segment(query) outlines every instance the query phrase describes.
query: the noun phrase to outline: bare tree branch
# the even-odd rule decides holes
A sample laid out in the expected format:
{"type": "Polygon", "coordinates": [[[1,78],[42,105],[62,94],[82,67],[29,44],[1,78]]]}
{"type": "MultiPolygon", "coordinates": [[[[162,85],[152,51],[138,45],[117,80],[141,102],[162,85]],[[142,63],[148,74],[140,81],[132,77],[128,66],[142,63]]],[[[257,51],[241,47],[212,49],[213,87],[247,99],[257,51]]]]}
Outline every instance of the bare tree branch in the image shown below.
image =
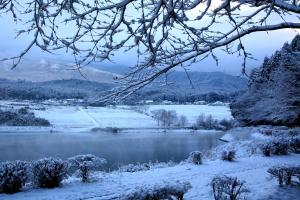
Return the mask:
{"type": "Polygon", "coordinates": [[[136,48],[139,56],[138,62],[124,77],[120,79],[121,87],[115,89],[108,98],[116,98],[125,97],[145,86],[163,74],[178,66],[184,67],[211,56],[218,61],[214,51],[219,48],[224,47],[224,51],[229,54],[237,53],[245,58],[241,71],[246,72],[246,60],[252,59],[241,39],[248,34],[264,31],[270,31],[288,28],[300,29],[299,19],[300,9],[299,0],[162,0],[91,0],[87,1],[79,0],[24,0],[21,5],[17,0],[0,0],[0,15],[3,13],[10,14],[17,22],[26,19],[24,29],[19,31],[16,36],[27,34],[34,36],[27,48],[18,55],[10,58],[3,58],[2,61],[10,59],[14,61],[13,67],[17,66],[25,55],[35,46],[45,51],[52,53],[62,49],[66,50],[74,56],[77,70],[95,61],[111,60],[115,52],[126,51],[136,48]],[[282,20],[275,19],[274,15],[279,15],[282,20]],[[72,28],[68,32],[67,27],[72,28]]]}

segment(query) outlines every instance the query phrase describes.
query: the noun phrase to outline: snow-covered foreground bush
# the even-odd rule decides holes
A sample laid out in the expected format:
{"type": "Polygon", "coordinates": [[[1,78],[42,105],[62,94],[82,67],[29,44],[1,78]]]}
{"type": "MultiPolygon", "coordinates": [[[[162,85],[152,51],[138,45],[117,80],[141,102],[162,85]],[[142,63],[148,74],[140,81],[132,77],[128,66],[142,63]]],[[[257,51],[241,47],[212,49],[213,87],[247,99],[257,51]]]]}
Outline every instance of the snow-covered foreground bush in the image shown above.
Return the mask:
{"type": "Polygon", "coordinates": [[[133,165],[135,164],[130,164],[120,167],[120,169],[118,169],[122,172],[131,172],[146,171],[150,169],[150,165],[147,163],[142,163],[144,164],[139,164],[133,165]]]}
{"type": "Polygon", "coordinates": [[[9,162],[10,161],[6,162],[0,163],[0,193],[14,193],[20,191],[21,189],[25,184],[28,178],[28,164],[27,162],[19,161],[13,161],[9,162]]]}
{"type": "Polygon", "coordinates": [[[300,153],[300,136],[294,136],[290,137],[284,136],[286,137],[281,136],[279,137],[275,137],[270,141],[262,145],[261,148],[262,151],[265,156],[270,156],[271,154],[278,155],[286,155],[290,152],[295,153],[300,153]]]}
{"type": "Polygon", "coordinates": [[[79,155],[72,157],[68,159],[70,169],[74,168],[79,171],[79,175],[83,183],[84,182],[88,182],[90,178],[90,171],[99,169],[102,165],[106,164],[106,160],[90,154],[85,154],[87,155],[79,155]]]}
{"type": "Polygon", "coordinates": [[[245,186],[245,182],[243,181],[238,180],[237,177],[219,176],[217,176],[213,178],[211,182],[211,186],[213,191],[213,195],[215,200],[234,200],[243,199],[243,195],[249,191],[245,186]]]}
{"type": "Polygon", "coordinates": [[[203,156],[201,152],[199,151],[194,151],[190,153],[188,158],[188,162],[190,162],[194,164],[198,165],[202,164],[202,158],[203,156]]]}
{"type": "Polygon", "coordinates": [[[291,185],[293,183],[293,179],[298,179],[298,182],[294,181],[294,183],[300,184],[300,166],[278,166],[268,169],[268,172],[271,176],[276,178],[280,186],[284,185],[283,184],[287,185],[291,185]]]}
{"type": "Polygon", "coordinates": [[[234,161],[236,153],[236,151],[235,150],[232,150],[228,151],[223,151],[222,154],[221,159],[223,160],[230,161],[234,161]]]}
{"type": "Polygon", "coordinates": [[[67,171],[67,164],[63,161],[61,159],[51,158],[45,158],[34,162],[32,165],[32,169],[34,181],[37,186],[44,188],[51,188],[58,187],[62,180],[66,177],[67,171]]]}
{"type": "Polygon", "coordinates": [[[296,153],[300,153],[300,136],[293,136],[292,138],[291,136],[290,143],[290,148],[292,152],[296,153]]]}
{"type": "Polygon", "coordinates": [[[184,194],[191,188],[191,184],[187,182],[177,182],[173,183],[166,183],[161,185],[147,186],[143,186],[135,190],[131,191],[124,195],[125,196],[120,198],[123,200],[162,200],[166,199],[183,200],[184,194]]]}
{"type": "Polygon", "coordinates": [[[130,164],[122,166],[119,169],[120,172],[130,172],[132,173],[140,171],[147,171],[153,169],[163,168],[168,167],[173,167],[177,164],[175,162],[171,161],[167,162],[154,162],[144,163],[130,164]]]}

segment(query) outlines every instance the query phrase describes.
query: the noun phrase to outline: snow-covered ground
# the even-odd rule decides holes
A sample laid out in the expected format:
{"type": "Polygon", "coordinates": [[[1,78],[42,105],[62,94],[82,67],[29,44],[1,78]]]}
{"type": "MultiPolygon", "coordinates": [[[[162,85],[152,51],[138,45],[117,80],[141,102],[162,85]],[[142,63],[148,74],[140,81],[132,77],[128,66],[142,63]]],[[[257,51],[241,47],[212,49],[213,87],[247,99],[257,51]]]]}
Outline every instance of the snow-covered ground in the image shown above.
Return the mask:
{"type": "MultiPolygon", "coordinates": [[[[176,111],[178,115],[184,115],[187,117],[189,124],[193,124],[198,116],[202,114],[208,115],[212,115],[214,118],[219,120],[232,118],[229,108],[226,106],[193,105],[156,105],[132,107],[133,106],[119,106],[97,107],[68,106],[62,106],[52,105],[44,106],[45,110],[39,109],[41,105],[30,105],[34,110],[36,116],[47,119],[53,125],[51,129],[55,131],[63,131],[67,130],[70,132],[88,131],[95,127],[100,128],[112,127],[123,128],[157,128],[157,124],[151,116],[151,111],[159,109],[174,110],[176,111]]],[[[7,104],[8,106],[9,102],[0,102],[2,105],[7,104]]],[[[15,102],[14,108],[18,108],[18,104],[15,102]]],[[[25,106],[23,104],[19,107],[25,106]]]]}
{"type": "Polygon", "coordinates": [[[107,127],[130,128],[149,128],[157,126],[155,121],[149,116],[152,110],[161,109],[171,110],[175,110],[179,115],[183,115],[187,116],[189,122],[191,123],[195,122],[196,118],[203,113],[203,114],[208,115],[212,115],[216,119],[220,120],[226,118],[226,119],[231,118],[231,116],[229,108],[225,106],[218,106],[196,105],[153,105],[148,107],[146,106],[142,109],[145,109],[145,113],[136,112],[132,107],[128,106],[104,107],[87,107],[89,108],[75,107],[55,106],[47,108],[45,111],[41,110],[34,111],[38,116],[49,120],[54,126],[67,128],[92,127],[99,127],[103,128],[107,127]],[[146,115],[147,112],[149,115],[146,115]]]}
{"type": "Polygon", "coordinates": [[[35,112],[37,116],[49,120],[53,127],[60,130],[67,129],[89,130],[95,127],[103,128],[107,127],[130,128],[144,128],[151,127],[155,126],[155,122],[149,116],[136,112],[132,110],[120,108],[100,107],[89,107],[87,108],[71,106],[68,107],[64,106],[51,106],[44,110],[36,110],[35,112]]]}
{"type": "Polygon", "coordinates": [[[236,176],[241,180],[246,181],[246,186],[251,190],[247,196],[249,200],[265,200],[269,199],[286,200],[294,200],[299,199],[300,192],[298,188],[280,188],[275,180],[270,178],[267,169],[278,164],[300,164],[300,155],[287,155],[289,156],[273,157],[267,158],[260,156],[239,159],[235,162],[228,162],[219,160],[207,162],[198,166],[190,164],[184,164],[173,167],[161,168],[138,172],[131,173],[127,172],[117,172],[102,174],[98,174],[99,179],[95,182],[86,184],[78,182],[79,180],[70,179],[64,182],[60,188],[52,189],[32,189],[11,195],[0,194],[0,200],[52,200],[54,199],[69,200],[90,199],[95,200],[104,200],[116,199],[129,191],[144,185],[161,185],[167,183],[173,183],[176,181],[187,181],[191,183],[192,187],[184,197],[188,200],[200,200],[198,199],[208,200],[213,199],[209,183],[215,175],[221,175],[236,176]]]}

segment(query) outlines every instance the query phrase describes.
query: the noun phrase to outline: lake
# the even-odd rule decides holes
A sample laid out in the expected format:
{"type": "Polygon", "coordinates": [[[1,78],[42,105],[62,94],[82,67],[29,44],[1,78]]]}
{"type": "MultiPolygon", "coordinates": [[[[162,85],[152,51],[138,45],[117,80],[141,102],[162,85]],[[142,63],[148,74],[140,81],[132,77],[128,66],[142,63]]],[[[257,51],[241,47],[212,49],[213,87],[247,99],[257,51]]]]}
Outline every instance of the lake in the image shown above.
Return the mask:
{"type": "Polygon", "coordinates": [[[170,161],[179,162],[187,158],[191,151],[199,150],[204,152],[209,150],[216,146],[221,141],[217,140],[224,134],[221,132],[204,131],[193,133],[188,130],[179,132],[173,131],[162,132],[147,130],[128,132],[118,134],[102,133],[82,133],[78,134],[56,133],[47,133],[43,132],[39,134],[37,133],[32,134],[26,133],[0,133],[0,161],[13,160],[34,160],[45,157],[54,156],[65,158],[80,154],[93,154],[107,159],[108,163],[105,169],[116,169],[121,166],[132,163],[143,163],[151,161],[166,162],[170,161]]]}

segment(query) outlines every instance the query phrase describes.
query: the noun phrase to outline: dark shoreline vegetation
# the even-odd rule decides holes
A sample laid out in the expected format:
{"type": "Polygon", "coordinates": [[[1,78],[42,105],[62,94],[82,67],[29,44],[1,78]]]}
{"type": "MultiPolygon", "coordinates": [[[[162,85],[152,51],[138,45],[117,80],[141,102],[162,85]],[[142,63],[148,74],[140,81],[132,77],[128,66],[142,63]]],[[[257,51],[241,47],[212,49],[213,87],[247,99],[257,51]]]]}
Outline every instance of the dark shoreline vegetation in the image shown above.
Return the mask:
{"type": "Polygon", "coordinates": [[[15,110],[1,110],[0,108],[0,126],[49,126],[51,125],[49,121],[45,119],[34,116],[36,115],[32,112],[29,112],[28,108],[24,108],[26,107],[15,110]]]}

